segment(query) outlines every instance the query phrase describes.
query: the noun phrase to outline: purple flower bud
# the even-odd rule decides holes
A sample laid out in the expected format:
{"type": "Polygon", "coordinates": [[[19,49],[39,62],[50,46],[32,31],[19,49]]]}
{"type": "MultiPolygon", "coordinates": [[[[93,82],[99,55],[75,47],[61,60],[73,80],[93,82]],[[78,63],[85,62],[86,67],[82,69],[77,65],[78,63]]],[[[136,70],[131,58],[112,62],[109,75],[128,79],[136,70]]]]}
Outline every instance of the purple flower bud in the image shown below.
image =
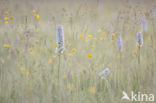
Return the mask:
{"type": "Polygon", "coordinates": [[[57,46],[56,51],[58,53],[62,53],[64,49],[64,34],[63,27],[60,25],[59,25],[57,30],[56,39],[57,46]]]}
{"type": "Polygon", "coordinates": [[[119,51],[122,51],[122,46],[123,48],[122,42],[122,38],[120,36],[117,40],[117,44],[119,51]]]}
{"type": "Polygon", "coordinates": [[[141,18],[141,22],[143,30],[143,31],[147,31],[147,23],[145,17],[143,17],[141,18]]]}
{"type": "Polygon", "coordinates": [[[143,36],[141,32],[138,32],[137,35],[137,44],[141,47],[143,44],[143,36]]]}

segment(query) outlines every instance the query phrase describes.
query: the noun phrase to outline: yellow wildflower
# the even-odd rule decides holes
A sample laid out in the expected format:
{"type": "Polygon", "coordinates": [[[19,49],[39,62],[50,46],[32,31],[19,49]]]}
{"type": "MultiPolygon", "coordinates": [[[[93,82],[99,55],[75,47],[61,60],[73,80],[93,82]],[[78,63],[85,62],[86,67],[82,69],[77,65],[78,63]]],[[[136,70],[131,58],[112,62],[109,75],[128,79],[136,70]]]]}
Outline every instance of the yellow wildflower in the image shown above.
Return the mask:
{"type": "Polygon", "coordinates": [[[114,32],[112,35],[112,37],[115,37],[116,36],[114,32]]]}
{"type": "Polygon", "coordinates": [[[28,77],[30,73],[27,71],[26,74],[27,78],[28,77]]]}
{"type": "Polygon", "coordinates": [[[88,54],[88,58],[92,58],[92,54],[88,54]]]}
{"type": "Polygon", "coordinates": [[[50,57],[48,60],[48,63],[51,63],[52,61],[52,59],[50,57]]]}
{"type": "Polygon", "coordinates": [[[94,40],[97,40],[97,38],[94,38],[94,40]]]}
{"type": "Polygon", "coordinates": [[[5,24],[8,24],[8,21],[6,19],[5,24]]]}
{"type": "Polygon", "coordinates": [[[68,56],[72,56],[72,54],[70,53],[68,53],[68,56]]]}
{"type": "Polygon", "coordinates": [[[34,31],[37,33],[40,31],[37,29],[34,31]]]}
{"type": "Polygon", "coordinates": [[[55,48],[57,48],[58,44],[55,44],[55,48]]]}
{"type": "Polygon", "coordinates": [[[141,44],[136,44],[137,47],[141,46],[139,45],[141,44]]]}
{"type": "Polygon", "coordinates": [[[103,35],[106,35],[106,32],[103,32],[103,35]]]}
{"type": "Polygon", "coordinates": [[[85,36],[82,34],[80,34],[80,38],[83,38],[85,36]]]}
{"type": "Polygon", "coordinates": [[[20,69],[23,74],[24,74],[25,70],[24,66],[23,68],[22,66],[20,69]]]}
{"type": "Polygon", "coordinates": [[[92,38],[92,35],[88,35],[88,38],[92,38]]]}
{"type": "Polygon", "coordinates": [[[72,52],[76,52],[76,49],[74,48],[73,47],[72,52]]]}
{"type": "Polygon", "coordinates": [[[56,56],[53,56],[53,58],[56,58],[56,56]]]}
{"type": "Polygon", "coordinates": [[[100,36],[99,40],[103,40],[102,36],[101,38],[100,36]]]}
{"type": "Polygon", "coordinates": [[[89,90],[89,91],[91,94],[95,94],[96,90],[94,87],[90,87],[89,90]]]}
{"type": "Polygon", "coordinates": [[[8,12],[3,13],[6,15],[8,15],[8,12]]]}
{"type": "Polygon", "coordinates": [[[40,17],[38,13],[36,16],[36,19],[39,19],[40,17]]]}
{"type": "Polygon", "coordinates": [[[9,48],[11,46],[8,44],[4,44],[3,47],[5,48],[9,48]]]}
{"type": "Polygon", "coordinates": [[[117,41],[114,39],[111,41],[114,43],[117,41]]]}
{"type": "Polygon", "coordinates": [[[15,18],[12,16],[10,16],[10,20],[13,20],[15,18]]]}
{"type": "Polygon", "coordinates": [[[100,29],[99,28],[97,32],[98,32],[98,33],[103,31],[100,29]]]}
{"type": "Polygon", "coordinates": [[[4,17],[4,20],[7,21],[8,21],[8,17],[4,17]]]}
{"type": "Polygon", "coordinates": [[[38,14],[34,14],[35,18],[37,15],[38,14]]]}
{"type": "Polygon", "coordinates": [[[95,45],[91,45],[91,48],[95,48],[95,45]]]}
{"type": "Polygon", "coordinates": [[[135,50],[133,50],[133,54],[136,55],[137,53],[137,51],[135,50]]]}
{"type": "Polygon", "coordinates": [[[31,12],[36,13],[36,11],[34,10],[31,12]]]}

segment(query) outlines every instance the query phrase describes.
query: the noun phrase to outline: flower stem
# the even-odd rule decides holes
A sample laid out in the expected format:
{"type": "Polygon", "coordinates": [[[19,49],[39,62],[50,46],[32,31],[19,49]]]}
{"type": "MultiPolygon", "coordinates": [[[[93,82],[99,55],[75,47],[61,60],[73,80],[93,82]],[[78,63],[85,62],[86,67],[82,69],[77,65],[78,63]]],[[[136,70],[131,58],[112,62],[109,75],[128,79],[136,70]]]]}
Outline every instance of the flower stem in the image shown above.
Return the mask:
{"type": "Polygon", "coordinates": [[[138,53],[138,63],[140,66],[140,45],[139,47],[138,50],[139,48],[138,53]]]}
{"type": "Polygon", "coordinates": [[[59,58],[58,71],[58,83],[59,81],[59,76],[60,68],[61,60],[60,62],[61,56],[61,54],[59,54],[59,58]]]}

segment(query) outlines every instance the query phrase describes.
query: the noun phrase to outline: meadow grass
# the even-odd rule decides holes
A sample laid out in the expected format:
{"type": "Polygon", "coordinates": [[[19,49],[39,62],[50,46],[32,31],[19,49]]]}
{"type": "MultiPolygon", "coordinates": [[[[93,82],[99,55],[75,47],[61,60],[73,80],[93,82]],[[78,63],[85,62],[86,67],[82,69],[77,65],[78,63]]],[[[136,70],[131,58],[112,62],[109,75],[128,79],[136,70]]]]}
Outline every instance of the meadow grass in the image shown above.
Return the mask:
{"type": "Polygon", "coordinates": [[[156,17],[151,10],[153,10],[155,1],[150,0],[147,2],[146,0],[142,1],[108,1],[69,1],[71,0],[63,1],[27,1],[25,0],[21,1],[15,0],[14,2],[10,0],[3,1],[1,0],[0,3],[0,103],[132,103],[129,101],[121,100],[123,90],[130,94],[130,91],[156,94],[155,70],[156,64],[156,32],[155,28],[156,22],[156,17]],[[59,54],[55,52],[57,47],[56,40],[56,31],[58,25],[62,25],[64,30],[64,39],[65,37],[64,46],[65,48],[59,59],[59,54]],[[139,48],[136,43],[137,32],[142,32],[144,41],[143,46],[139,48]],[[143,32],[140,20],[141,16],[146,16],[146,20],[148,24],[148,30],[143,32]],[[110,73],[101,78],[99,75],[100,72],[109,67],[110,73]],[[122,36],[122,51],[118,50],[117,39],[122,36]],[[60,69],[58,74],[58,64],[60,69]],[[6,16],[9,20],[5,19],[6,16]]]}

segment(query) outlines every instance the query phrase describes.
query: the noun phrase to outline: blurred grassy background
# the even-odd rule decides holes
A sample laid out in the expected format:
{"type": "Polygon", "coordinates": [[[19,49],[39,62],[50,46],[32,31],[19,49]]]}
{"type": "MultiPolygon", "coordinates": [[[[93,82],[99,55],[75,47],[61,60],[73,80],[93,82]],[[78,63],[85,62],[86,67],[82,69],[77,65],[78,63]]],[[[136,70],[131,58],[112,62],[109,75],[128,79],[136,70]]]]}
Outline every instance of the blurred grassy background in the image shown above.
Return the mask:
{"type": "Polygon", "coordinates": [[[151,93],[156,94],[155,70],[156,64],[156,37],[155,33],[156,15],[154,11],[156,7],[156,2],[153,0],[120,0],[116,1],[100,0],[87,0],[77,1],[69,0],[63,1],[43,0],[0,0],[0,103],[85,103],[126,103],[131,103],[127,101],[121,100],[123,90],[129,93],[132,91],[146,93],[151,93]],[[65,43],[65,50],[61,57],[60,79],[58,82],[58,54],[55,53],[56,45],[56,31],[58,25],[62,25],[64,29],[65,43]],[[140,20],[144,15],[148,24],[148,30],[143,33],[144,43],[140,53],[140,65],[138,62],[138,57],[139,53],[136,44],[136,34],[143,31],[140,20]],[[117,42],[117,38],[121,36],[123,40],[123,48],[122,52],[118,51],[117,42]],[[101,79],[98,74],[106,68],[110,68],[110,74],[101,79]],[[34,9],[36,13],[32,13],[34,9]],[[36,15],[40,15],[37,19],[36,15]],[[88,55],[92,55],[89,59],[88,55]],[[3,20],[7,17],[8,20],[3,20]]]}

